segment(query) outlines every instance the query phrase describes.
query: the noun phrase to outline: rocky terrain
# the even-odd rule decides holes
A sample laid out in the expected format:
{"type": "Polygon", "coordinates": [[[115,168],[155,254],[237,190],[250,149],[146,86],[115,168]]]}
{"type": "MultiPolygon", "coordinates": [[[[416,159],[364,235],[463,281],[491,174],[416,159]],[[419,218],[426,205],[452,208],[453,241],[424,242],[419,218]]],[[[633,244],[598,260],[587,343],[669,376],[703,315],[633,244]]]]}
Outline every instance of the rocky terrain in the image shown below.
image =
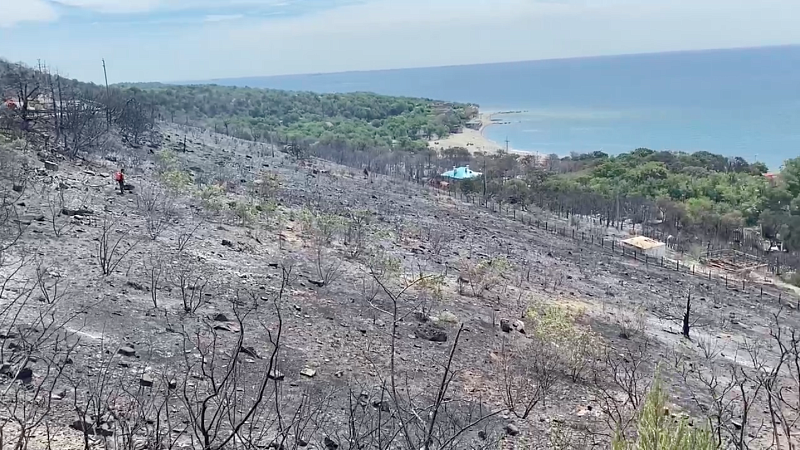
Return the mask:
{"type": "Polygon", "coordinates": [[[0,297],[0,336],[2,340],[2,448],[57,449],[90,448],[141,449],[304,448],[329,449],[607,448],[613,434],[635,432],[635,416],[656,373],[670,395],[669,419],[711,428],[724,448],[794,448],[799,390],[796,299],[789,294],[780,301],[687,273],[626,258],[500,215],[426,187],[317,160],[299,160],[269,147],[192,128],[172,127],[141,149],[119,149],[83,161],[35,153],[20,142],[2,143],[4,207],[0,297]],[[130,188],[121,196],[111,176],[122,165],[130,188]]]}

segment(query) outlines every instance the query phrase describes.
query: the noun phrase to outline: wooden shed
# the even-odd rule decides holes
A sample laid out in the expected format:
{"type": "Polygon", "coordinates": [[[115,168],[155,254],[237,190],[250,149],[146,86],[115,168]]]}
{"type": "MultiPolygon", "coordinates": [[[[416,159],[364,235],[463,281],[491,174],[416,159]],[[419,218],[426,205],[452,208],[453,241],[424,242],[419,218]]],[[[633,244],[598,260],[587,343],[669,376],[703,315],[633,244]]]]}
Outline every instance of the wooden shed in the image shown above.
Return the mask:
{"type": "Polygon", "coordinates": [[[666,247],[665,243],[643,236],[637,236],[622,241],[623,248],[627,251],[634,251],[640,254],[643,254],[655,258],[663,258],[666,254],[666,247]]]}

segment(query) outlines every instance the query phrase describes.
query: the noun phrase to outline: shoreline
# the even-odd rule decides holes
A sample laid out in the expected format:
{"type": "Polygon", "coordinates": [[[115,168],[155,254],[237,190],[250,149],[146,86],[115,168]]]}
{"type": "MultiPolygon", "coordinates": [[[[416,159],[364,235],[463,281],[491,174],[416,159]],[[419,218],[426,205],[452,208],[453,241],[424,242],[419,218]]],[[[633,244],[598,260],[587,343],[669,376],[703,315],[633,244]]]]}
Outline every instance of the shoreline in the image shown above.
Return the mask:
{"type": "MultiPolygon", "coordinates": [[[[486,131],[489,127],[503,125],[494,120],[497,115],[521,113],[523,111],[494,111],[492,112],[479,112],[477,118],[481,124],[479,129],[464,128],[462,132],[450,134],[447,138],[428,141],[429,147],[436,150],[442,150],[455,147],[465,148],[473,154],[483,152],[491,154],[506,150],[506,146],[491,139],[486,135],[486,131]]],[[[515,149],[509,145],[507,150],[509,154],[513,154],[522,156],[527,155],[534,155],[538,160],[542,161],[547,156],[540,152],[515,149]]]]}
{"type": "MultiPolygon", "coordinates": [[[[465,148],[474,154],[482,152],[491,153],[495,153],[506,150],[505,146],[486,137],[485,130],[491,126],[498,125],[491,119],[499,113],[494,112],[492,113],[479,113],[477,119],[482,123],[479,129],[464,128],[460,133],[452,133],[445,138],[428,141],[429,147],[436,150],[442,150],[456,147],[465,148]]],[[[531,153],[518,150],[508,147],[508,153],[524,155],[531,153]]]]}

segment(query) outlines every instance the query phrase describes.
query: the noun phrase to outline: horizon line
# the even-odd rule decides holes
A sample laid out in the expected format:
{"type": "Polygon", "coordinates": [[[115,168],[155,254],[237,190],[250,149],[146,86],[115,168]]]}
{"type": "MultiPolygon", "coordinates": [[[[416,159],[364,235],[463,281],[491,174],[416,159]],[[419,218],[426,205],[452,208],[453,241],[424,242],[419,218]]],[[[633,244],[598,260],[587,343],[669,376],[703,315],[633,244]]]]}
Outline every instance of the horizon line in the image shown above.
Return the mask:
{"type": "MultiPolygon", "coordinates": [[[[544,62],[600,59],[620,57],[629,57],[676,54],[691,54],[711,52],[792,48],[800,48],[800,43],[758,46],[722,47],[682,50],[673,50],[649,52],[642,52],[622,53],[582,56],[557,57],[551,58],[513,60],[483,63],[473,63],[438,65],[352,70],[340,71],[293,73],[270,75],[253,75],[222,77],[202,80],[164,81],[155,83],[188,85],[195,84],[213,84],[217,81],[233,81],[247,79],[262,78],[260,79],[304,76],[308,77],[332,75],[345,75],[413,70],[426,69],[473,67],[536,62],[544,62]]],[[[124,84],[128,82],[115,84],[124,84]]]]}

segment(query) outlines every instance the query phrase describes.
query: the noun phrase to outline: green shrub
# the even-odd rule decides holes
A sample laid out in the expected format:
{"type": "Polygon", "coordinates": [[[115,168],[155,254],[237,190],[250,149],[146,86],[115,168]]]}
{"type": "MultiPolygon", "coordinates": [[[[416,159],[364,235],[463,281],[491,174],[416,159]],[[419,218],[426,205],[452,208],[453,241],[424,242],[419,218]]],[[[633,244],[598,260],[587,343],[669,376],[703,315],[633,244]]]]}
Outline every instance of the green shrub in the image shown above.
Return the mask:
{"type": "Polygon", "coordinates": [[[696,428],[689,426],[686,419],[673,421],[667,408],[667,394],[662,388],[660,380],[656,379],[639,414],[637,425],[637,431],[638,437],[634,440],[628,440],[618,434],[612,444],[612,450],[714,450],[718,448],[711,433],[705,428],[696,428]]]}

